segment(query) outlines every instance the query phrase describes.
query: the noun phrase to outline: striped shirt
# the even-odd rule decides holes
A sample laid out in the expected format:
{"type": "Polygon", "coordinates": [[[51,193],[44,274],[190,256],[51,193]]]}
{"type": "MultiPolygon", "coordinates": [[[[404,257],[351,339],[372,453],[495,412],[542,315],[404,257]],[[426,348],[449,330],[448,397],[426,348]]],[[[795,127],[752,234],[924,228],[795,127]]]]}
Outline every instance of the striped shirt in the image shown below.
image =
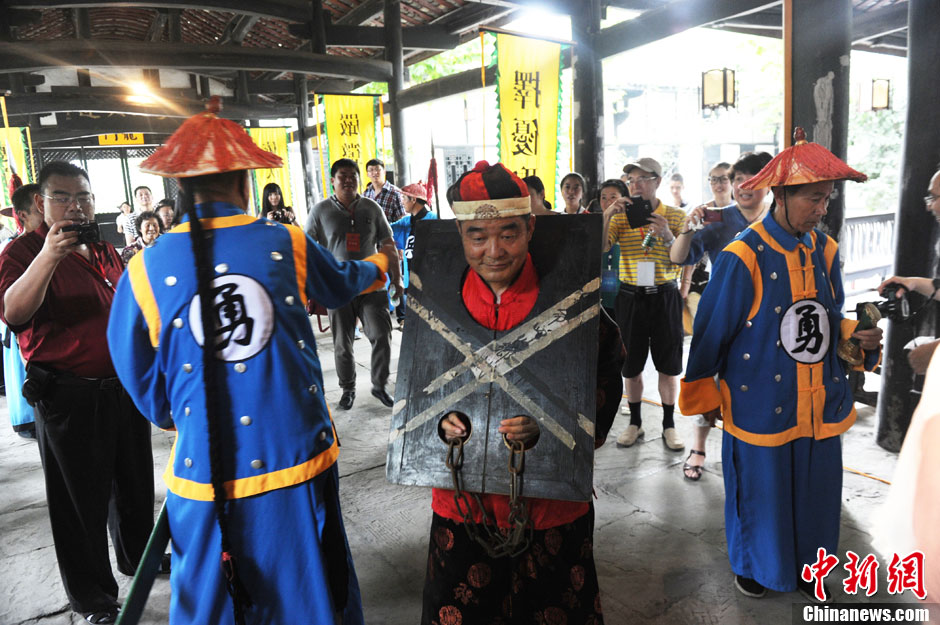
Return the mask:
{"type": "MultiPolygon", "coordinates": [[[[655,263],[654,284],[659,285],[676,280],[679,275],[681,267],[671,262],[669,255],[669,249],[659,237],[653,237],[653,247],[647,250],[642,247],[642,241],[649,231],[648,227],[630,228],[626,213],[617,213],[611,218],[609,226],[609,241],[620,245],[620,257],[619,276],[622,283],[637,286],[637,263],[641,261],[651,261],[655,263]]],[[[682,210],[660,203],[654,212],[665,217],[674,236],[679,236],[686,215],[682,210]]]]}

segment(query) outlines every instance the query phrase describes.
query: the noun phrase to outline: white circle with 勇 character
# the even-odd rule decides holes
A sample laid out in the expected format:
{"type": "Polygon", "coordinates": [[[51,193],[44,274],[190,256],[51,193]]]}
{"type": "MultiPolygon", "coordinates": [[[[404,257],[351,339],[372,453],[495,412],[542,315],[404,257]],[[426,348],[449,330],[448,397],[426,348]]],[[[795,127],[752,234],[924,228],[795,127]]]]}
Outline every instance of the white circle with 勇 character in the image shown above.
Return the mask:
{"type": "MultiPolygon", "coordinates": [[[[216,358],[228,362],[244,361],[259,353],[269,343],[274,327],[274,307],[271,297],[259,282],[248,276],[237,274],[227,274],[216,277],[212,282],[210,288],[213,297],[210,322],[214,325],[216,358]]],[[[189,324],[193,337],[200,346],[204,344],[203,326],[201,316],[201,297],[197,294],[192,298],[189,308],[189,324]]]]}

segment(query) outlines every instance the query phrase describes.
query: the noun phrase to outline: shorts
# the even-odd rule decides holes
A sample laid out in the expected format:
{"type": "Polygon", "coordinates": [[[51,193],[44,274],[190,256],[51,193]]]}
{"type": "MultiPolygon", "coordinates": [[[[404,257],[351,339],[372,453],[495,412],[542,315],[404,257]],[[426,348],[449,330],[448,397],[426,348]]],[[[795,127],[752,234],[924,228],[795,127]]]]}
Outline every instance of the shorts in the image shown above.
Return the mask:
{"type": "Polygon", "coordinates": [[[678,376],[682,371],[682,352],[683,338],[682,315],[682,299],[674,283],[665,283],[658,292],[650,294],[630,285],[622,285],[616,301],[616,320],[620,328],[627,354],[622,373],[625,378],[632,378],[641,374],[645,367],[648,356],[651,352],[655,369],[663,375],[678,376]]]}

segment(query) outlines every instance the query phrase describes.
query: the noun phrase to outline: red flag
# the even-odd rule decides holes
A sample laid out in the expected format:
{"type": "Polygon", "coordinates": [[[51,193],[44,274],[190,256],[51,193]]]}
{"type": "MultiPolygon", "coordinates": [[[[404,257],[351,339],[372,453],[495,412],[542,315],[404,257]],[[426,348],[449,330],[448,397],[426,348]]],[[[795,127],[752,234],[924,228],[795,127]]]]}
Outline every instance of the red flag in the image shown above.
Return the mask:
{"type": "Polygon", "coordinates": [[[436,212],[439,213],[438,184],[437,165],[432,146],[432,153],[427,178],[427,199],[429,203],[433,194],[435,200],[436,212]]]}

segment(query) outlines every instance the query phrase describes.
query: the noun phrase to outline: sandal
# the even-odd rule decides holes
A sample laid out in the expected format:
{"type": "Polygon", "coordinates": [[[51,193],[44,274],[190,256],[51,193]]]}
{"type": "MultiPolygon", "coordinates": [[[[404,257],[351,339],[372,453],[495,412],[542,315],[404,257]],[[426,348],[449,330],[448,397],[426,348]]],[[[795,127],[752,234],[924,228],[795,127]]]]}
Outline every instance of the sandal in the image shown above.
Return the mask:
{"type": "MultiPolygon", "coordinates": [[[[686,461],[682,467],[684,478],[693,481],[697,481],[701,478],[704,466],[695,466],[691,465],[686,461]],[[691,475],[687,473],[685,472],[691,472],[691,475]]],[[[690,459],[692,454],[700,455],[700,456],[705,457],[705,452],[693,449],[691,449],[687,460],[690,459]]]]}
{"type": "Polygon", "coordinates": [[[94,625],[108,625],[116,623],[120,608],[114,607],[108,609],[90,613],[86,613],[83,615],[85,621],[94,625]]]}

